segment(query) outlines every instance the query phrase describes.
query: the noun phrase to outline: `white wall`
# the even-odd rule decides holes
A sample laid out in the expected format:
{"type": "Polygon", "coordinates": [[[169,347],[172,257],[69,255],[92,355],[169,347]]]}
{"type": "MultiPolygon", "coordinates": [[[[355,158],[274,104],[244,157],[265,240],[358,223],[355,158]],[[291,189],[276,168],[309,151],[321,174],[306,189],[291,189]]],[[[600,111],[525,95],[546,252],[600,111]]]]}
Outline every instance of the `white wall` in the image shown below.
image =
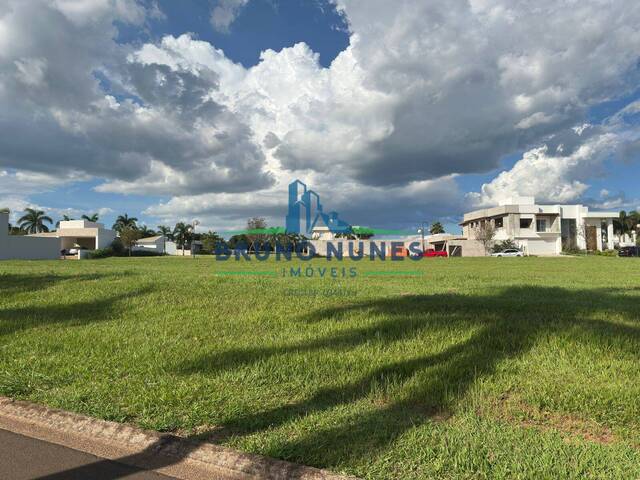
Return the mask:
{"type": "Polygon", "coordinates": [[[9,214],[0,212],[0,257],[2,256],[3,252],[5,252],[7,248],[8,239],[8,220],[9,214]]]}
{"type": "Polygon", "coordinates": [[[100,228],[104,229],[104,224],[95,222],[91,222],[84,220],[70,220],[68,221],[61,221],[59,225],[59,230],[71,229],[94,228],[100,228]]]}
{"type": "Polygon", "coordinates": [[[37,259],[55,259],[59,258],[60,243],[58,239],[54,237],[38,237],[16,236],[8,235],[8,214],[4,213],[0,213],[0,260],[15,259],[24,259],[28,260],[37,259]]]}
{"type": "Polygon", "coordinates": [[[449,255],[458,255],[464,257],[482,257],[487,255],[484,246],[480,241],[473,239],[455,239],[447,242],[448,252],[449,255]]]}
{"type": "Polygon", "coordinates": [[[109,247],[116,237],[116,231],[113,230],[100,228],[96,236],[96,249],[100,249],[109,247]]]}
{"type": "Polygon", "coordinates": [[[558,245],[559,239],[554,237],[550,238],[546,238],[528,239],[524,245],[526,253],[530,255],[556,255],[560,253],[558,249],[558,245]]]}
{"type": "MultiPolygon", "coordinates": [[[[152,243],[144,243],[136,244],[133,248],[134,251],[152,251],[158,253],[164,253],[164,246],[165,240],[161,237],[157,239],[152,243]]],[[[169,242],[167,239],[167,243],[169,242]]]]}
{"type": "Polygon", "coordinates": [[[166,253],[169,255],[175,255],[182,254],[181,250],[178,249],[176,243],[172,241],[167,241],[166,244],[166,253]]]}

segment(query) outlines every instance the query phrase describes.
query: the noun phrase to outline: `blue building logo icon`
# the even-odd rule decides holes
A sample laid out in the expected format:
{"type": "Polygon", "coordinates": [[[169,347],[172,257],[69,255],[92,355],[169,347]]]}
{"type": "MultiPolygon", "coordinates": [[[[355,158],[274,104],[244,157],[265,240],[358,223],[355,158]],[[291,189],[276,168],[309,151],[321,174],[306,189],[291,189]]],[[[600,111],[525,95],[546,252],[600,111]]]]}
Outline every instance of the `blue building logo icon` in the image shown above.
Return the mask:
{"type": "Polygon", "coordinates": [[[333,233],[349,233],[352,227],[347,223],[340,219],[337,212],[333,211],[326,213],[323,210],[319,195],[312,190],[308,189],[304,183],[298,180],[294,180],[289,186],[288,213],[286,217],[286,230],[287,232],[310,236],[315,228],[322,227],[326,227],[333,233]]]}

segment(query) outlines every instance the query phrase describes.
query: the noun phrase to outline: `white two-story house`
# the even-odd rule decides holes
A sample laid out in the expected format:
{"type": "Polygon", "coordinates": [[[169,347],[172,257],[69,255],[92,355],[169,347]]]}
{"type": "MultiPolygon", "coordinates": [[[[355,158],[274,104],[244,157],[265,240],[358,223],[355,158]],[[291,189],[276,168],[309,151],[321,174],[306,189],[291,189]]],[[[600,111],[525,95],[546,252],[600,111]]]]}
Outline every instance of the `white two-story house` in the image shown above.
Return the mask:
{"type": "Polygon", "coordinates": [[[594,251],[614,248],[614,239],[613,219],[618,217],[618,212],[604,212],[590,211],[588,207],[581,205],[537,205],[533,197],[513,197],[501,202],[499,206],[478,210],[465,214],[462,221],[463,235],[470,240],[476,238],[478,229],[484,222],[489,222],[495,229],[495,241],[510,239],[520,246],[526,254],[539,255],[558,255],[564,250],[576,248],[594,251]]]}

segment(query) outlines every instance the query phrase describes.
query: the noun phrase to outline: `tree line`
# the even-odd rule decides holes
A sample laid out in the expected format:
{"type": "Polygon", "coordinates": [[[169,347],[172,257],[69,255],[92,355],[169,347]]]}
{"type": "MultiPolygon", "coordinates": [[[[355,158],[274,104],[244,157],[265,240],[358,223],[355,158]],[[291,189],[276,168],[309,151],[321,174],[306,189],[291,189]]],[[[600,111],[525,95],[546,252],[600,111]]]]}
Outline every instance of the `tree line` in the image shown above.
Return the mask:
{"type": "MultiPolygon", "coordinates": [[[[307,238],[302,235],[286,232],[282,229],[268,229],[266,220],[261,217],[250,218],[247,222],[247,233],[233,235],[226,241],[214,231],[203,233],[195,233],[193,225],[183,222],[178,222],[172,227],[165,225],[158,225],[155,230],[143,224],[139,226],[137,217],[131,217],[125,213],[116,217],[112,229],[117,231],[122,242],[129,250],[139,239],[161,234],[169,240],[176,242],[177,246],[183,250],[193,242],[198,241],[202,243],[202,247],[205,252],[214,252],[217,245],[223,244],[233,250],[243,246],[250,251],[254,251],[258,248],[274,248],[277,243],[284,246],[297,244],[307,238]]],[[[35,208],[26,208],[15,226],[9,224],[9,233],[13,235],[33,234],[49,232],[54,220],[43,211],[35,208]]],[[[619,235],[629,235],[634,231],[640,230],[640,213],[636,210],[627,212],[622,210],[614,221],[614,231],[619,235]]],[[[366,228],[355,229],[354,230],[337,236],[353,239],[368,239],[374,234],[366,228]]],[[[431,234],[445,233],[441,222],[433,222],[429,230],[431,234]]],[[[99,213],[83,214],[80,219],[95,222],[99,221],[99,213]]],[[[74,219],[64,214],[55,225],[58,229],[61,221],[69,221],[74,219]]],[[[0,207],[0,212],[9,213],[9,209],[0,207]]]]}

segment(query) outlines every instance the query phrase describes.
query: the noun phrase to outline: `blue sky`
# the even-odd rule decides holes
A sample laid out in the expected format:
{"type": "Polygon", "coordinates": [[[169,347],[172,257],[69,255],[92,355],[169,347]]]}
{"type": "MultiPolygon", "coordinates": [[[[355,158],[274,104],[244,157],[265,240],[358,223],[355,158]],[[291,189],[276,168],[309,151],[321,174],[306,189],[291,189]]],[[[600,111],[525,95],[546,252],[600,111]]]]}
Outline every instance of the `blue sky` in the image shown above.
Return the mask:
{"type": "Polygon", "coordinates": [[[586,203],[596,208],[631,209],[640,207],[638,113],[638,43],[633,35],[617,35],[617,31],[637,31],[636,4],[629,2],[623,15],[602,11],[589,0],[580,9],[554,8],[553,2],[541,2],[536,12],[504,2],[505,9],[488,12],[457,4],[449,9],[436,2],[375,2],[308,0],[183,0],[107,2],[106,7],[63,8],[42,0],[38,12],[44,24],[27,42],[20,42],[19,22],[28,20],[31,7],[13,0],[0,22],[20,46],[3,55],[0,37],[0,73],[13,80],[0,89],[0,107],[15,114],[2,119],[13,133],[0,145],[0,202],[17,209],[34,204],[56,215],[100,212],[106,224],[124,212],[151,226],[199,217],[204,227],[220,230],[240,227],[247,217],[260,214],[276,225],[284,223],[287,182],[301,177],[353,223],[383,228],[412,228],[421,221],[442,220],[453,232],[462,211],[492,204],[513,193],[534,195],[545,203],[586,203]],[[566,29],[547,24],[546,36],[531,34],[546,13],[565,18],[566,29]],[[596,19],[592,31],[580,30],[580,15],[596,19]],[[67,49],[51,49],[52,39],[68,39],[67,49]],[[39,137],[39,148],[21,138],[39,137]],[[510,29],[510,41],[503,41],[504,29],[510,29]]]}
{"type": "Polygon", "coordinates": [[[266,49],[280,50],[302,41],[308,44],[316,52],[320,54],[320,63],[324,66],[328,66],[338,53],[345,49],[349,43],[349,34],[343,17],[337,13],[334,7],[325,0],[294,0],[285,2],[265,0],[256,0],[246,5],[235,20],[228,32],[222,33],[215,30],[210,23],[211,3],[195,0],[184,0],[180,2],[164,0],[157,3],[167,18],[152,22],[152,28],[146,33],[134,28],[127,34],[120,35],[121,41],[146,41],[158,39],[165,35],[178,36],[186,32],[192,32],[200,39],[208,42],[223,50],[230,59],[249,67],[257,64],[262,51],[266,49]]]}

